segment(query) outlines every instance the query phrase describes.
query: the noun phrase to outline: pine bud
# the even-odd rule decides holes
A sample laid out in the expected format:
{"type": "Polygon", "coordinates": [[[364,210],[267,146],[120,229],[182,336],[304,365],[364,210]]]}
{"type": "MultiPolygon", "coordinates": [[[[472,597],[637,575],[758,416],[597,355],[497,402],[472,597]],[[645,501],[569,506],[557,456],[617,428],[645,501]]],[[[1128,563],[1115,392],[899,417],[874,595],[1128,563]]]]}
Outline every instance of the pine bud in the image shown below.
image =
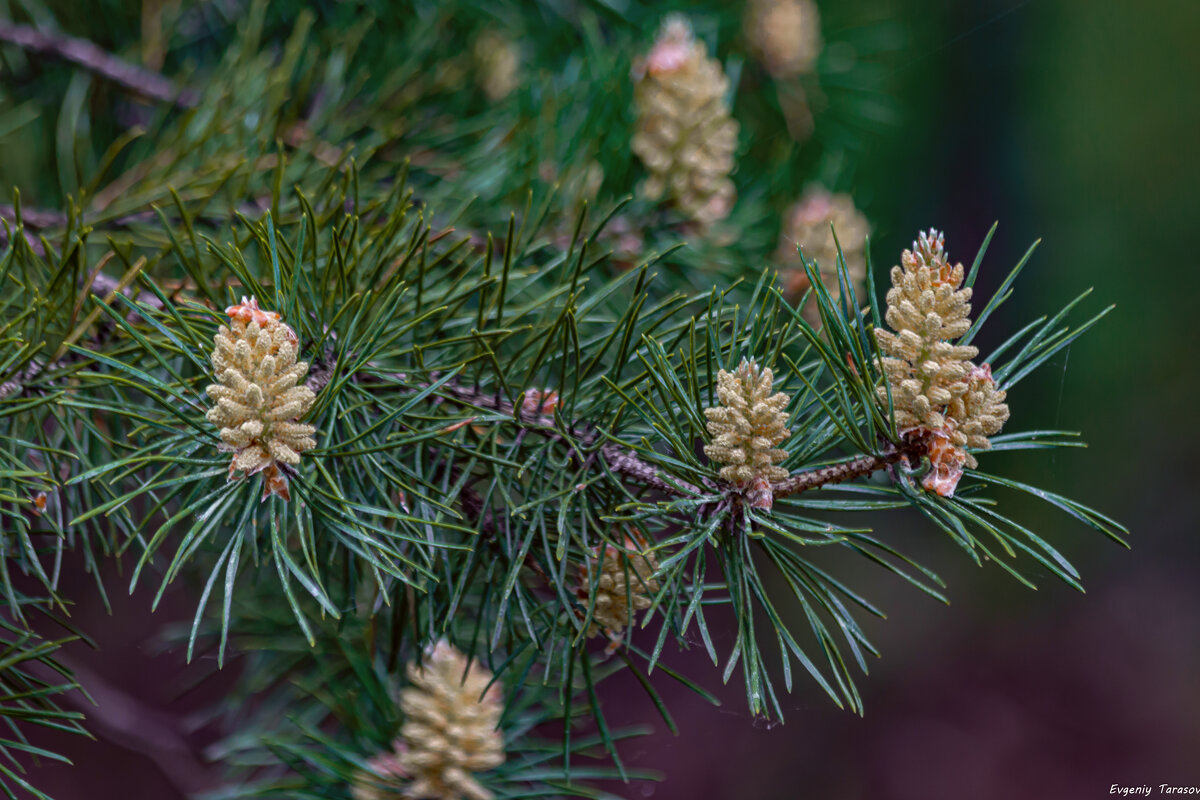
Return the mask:
{"type": "MultiPolygon", "coordinates": [[[[865,241],[869,231],[869,224],[866,218],[855,206],[851,197],[846,194],[833,195],[819,187],[812,187],[786,212],[775,259],[785,267],[782,275],[785,292],[797,301],[808,289],[811,283],[797,253],[797,244],[803,251],[804,258],[811,263],[815,260],[821,270],[822,282],[834,300],[840,299],[840,283],[838,277],[838,243],[840,242],[848,273],[856,295],[861,297],[866,273],[865,241]]],[[[817,318],[815,303],[808,303],[804,310],[810,321],[817,318]]]]}
{"type": "Polygon", "coordinates": [[[987,437],[998,432],[1009,415],[1004,392],[998,390],[988,365],[976,366],[971,360],[979,353],[975,347],[950,344],[969,330],[971,288],[961,289],[965,274],[961,264],[951,265],[945,253],[943,234],[933,230],[920,234],[912,249],[904,251],[901,266],[892,269],[886,320],[895,332],[875,330],[884,357],[880,366],[890,386],[876,389],[881,403],[885,403],[890,388],[897,426],[903,431],[920,428],[932,432],[928,453],[932,468],[923,481],[925,488],[947,497],[952,496],[965,468],[973,468],[978,464],[965,448],[986,449],[991,445],[987,437]]]}
{"type": "Polygon", "coordinates": [[[522,403],[522,410],[524,414],[552,417],[558,405],[559,397],[557,391],[548,388],[544,389],[531,388],[526,391],[522,403]]]}
{"type": "Polygon", "coordinates": [[[634,68],[637,127],[631,146],[651,174],[642,187],[645,195],[654,201],[666,195],[686,214],[704,226],[728,216],[735,199],[735,188],[729,176],[733,169],[738,127],[725,103],[729,82],[718,60],[709,58],[704,43],[695,39],[690,25],[682,15],[670,15],[664,22],[660,34],[648,56],[634,68]]]}
{"type": "Polygon", "coordinates": [[[822,46],[818,10],[813,0],[750,0],[744,24],[746,35],[755,56],[775,78],[789,78],[811,72],[822,46]]]}
{"type": "Polygon", "coordinates": [[[596,587],[592,615],[592,622],[587,631],[589,638],[602,631],[615,642],[619,641],[626,624],[631,622],[635,612],[648,608],[652,602],[652,597],[659,589],[657,582],[651,577],[658,567],[656,557],[632,536],[625,536],[625,551],[608,544],[593,550],[592,554],[580,568],[580,584],[577,590],[577,598],[586,608],[589,604],[592,587],[596,587]]]}
{"type": "Polygon", "coordinates": [[[295,421],[310,409],[315,399],[313,392],[300,383],[308,371],[308,363],[296,361],[298,340],[294,331],[282,322],[278,313],[262,311],[253,297],[225,310],[231,321],[230,327],[221,326],[214,339],[215,347],[211,357],[214,375],[219,383],[207,387],[207,394],[217,404],[207,412],[207,419],[220,429],[221,451],[232,453],[229,473],[240,472],[250,475],[262,472],[264,476],[264,500],[270,493],[290,500],[286,469],[298,465],[301,452],[315,447],[314,427],[295,421]]]}
{"type": "MultiPolygon", "coordinates": [[[[748,488],[758,480],[779,481],[787,477],[788,471],[776,465],[788,455],[776,446],[790,435],[784,410],[790,399],[786,393],[772,393],[773,373],[769,368],[761,368],[752,360],[743,359],[735,372],[719,371],[717,379],[718,406],[705,409],[708,431],[714,440],[703,449],[709,460],[726,465],[719,472],[721,479],[741,488],[748,488]]],[[[754,506],[770,508],[769,502],[760,497],[754,506]]],[[[757,487],[761,495],[761,483],[757,487]]]]}
{"type": "Polygon", "coordinates": [[[505,761],[503,735],[497,729],[503,710],[500,685],[492,682],[493,674],[475,661],[468,666],[467,658],[443,639],[428,651],[422,665],[410,664],[407,673],[411,686],[401,692],[400,707],[405,719],[401,732],[406,749],[398,755],[400,767],[415,779],[406,791],[407,796],[442,800],[490,800],[494,795],[475,779],[474,774],[499,766],[505,761]]]}

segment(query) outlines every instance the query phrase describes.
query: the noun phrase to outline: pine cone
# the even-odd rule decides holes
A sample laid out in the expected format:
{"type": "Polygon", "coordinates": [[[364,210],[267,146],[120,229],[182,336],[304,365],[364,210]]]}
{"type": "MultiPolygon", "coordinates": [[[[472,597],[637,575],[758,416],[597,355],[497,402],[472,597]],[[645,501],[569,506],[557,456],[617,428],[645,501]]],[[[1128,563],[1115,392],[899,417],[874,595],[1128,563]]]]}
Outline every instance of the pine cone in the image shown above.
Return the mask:
{"type": "MultiPolygon", "coordinates": [[[[971,360],[979,353],[976,347],[950,344],[969,330],[971,288],[960,289],[965,276],[962,264],[951,265],[945,254],[943,235],[931,229],[902,254],[902,266],[892,269],[886,320],[896,333],[876,329],[875,333],[885,357],[880,365],[889,384],[897,425],[902,431],[923,428],[934,434],[928,452],[933,468],[922,485],[944,496],[952,496],[965,467],[973,468],[978,464],[965,448],[986,449],[991,446],[987,437],[998,432],[1009,415],[1004,392],[997,390],[988,365],[976,366],[971,360]]],[[[877,388],[880,402],[886,404],[888,387],[877,388]]]]}
{"type": "MultiPolygon", "coordinates": [[[[951,345],[949,340],[962,336],[970,327],[970,289],[959,289],[963,279],[963,265],[949,266],[942,251],[942,236],[931,230],[928,237],[923,233],[912,251],[904,251],[901,267],[894,267],[891,274],[893,286],[887,295],[886,321],[897,333],[877,329],[875,333],[885,357],[882,366],[890,384],[897,424],[901,429],[922,426],[935,430],[946,427],[945,407],[968,390],[967,376],[974,365],[970,361],[978,352],[975,347],[951,345]]],[[[879,387],[879,395],[886,404],[886,389],[879,387]]]]}
{"type": "Polygon", "coordinates": [[[685,213],[704,226],[728,216],[737,193],[729,176],[733,169],[738,127],[724,102],[729,83],[718,60],[708,58],[705,45],[695,39],[689,23],[679,14],[667,18],[648,57],[635,67],[635,98],[638,120],[631,146],[651,174],[642,187],[645,195],[654,201],[666,195],[685,213]]]}
{"type": "Polygon", "coordinates": [[[607,544],[595,550],[592,555],[580,568],[580,584],[576,595],[585,607],[589,605],[591,589],[594,584],[596,594],[592,615],[592,622],[587,631],[588,637],[593,636],[602,631],[615,641],[619,640],[626,624],[632,621],[634,612],[648,608],[652,602],[651,598],[659,589],[657,582],[650,577],[658,568],[657,559],[632,537],[626,536],[624,551],[607,544]]]}
{"type": "MultiPolygon", "coordinates": [[[[955,422],[954,445],[982,450],[991,448],[989,436],[999,432],[1011,413],[1005,403],[1006,393],[998,389],[991,374],[990,365],[986,363],[980,366],[973,366],[967,377],[968,390],[948,406],[946,416],[955,422]]],[[[973,456],[966,454],[966,467],[975,468],[978,464],[973,456]]]]}
{"type": "Polygon", "coordinates": [[[714,440],[703,449],[711,461],[724,464],[719,473],[722,479],[743,489],[758,481],[779,481],[787,477],[788,471],[776,465],[786,457],[787,452],[775,447],[790,435],[787,425],[787,416],[783,411],[790,399],[786,393],[771,394],[774,373],[768,368],[761,368],[753,361],[743,359],[735,373],[719,370],[717,381],[718,406],[705,409],[707,428],[714,440]]]}
{"type": "Polygon", "coordinates": [[[411,686],[401,692],[400,706],[405,718],[401,733],[407,749],[399,755],[400,767],[415,779],[405,793],[411,797],[445,800],[490,800],[494,795],[472,775],[498,766],[505,761],[503,736],[497,729],[503,710],[501,690],[490,672],[477,662],[472,662],[468,670],[466,657],[444,640],[429,650],[422,665],[410,664],[407,673],[411,686]]]}
{"type": "Polygon", "coordinates": [[[273,493],[286,500],[291,499],[285,469],[299,464],[301,452],[315,447],[313,426],[297,422],[311,407],[315,398],[312,391],[299,383],[308,372],[308,363],[296,361],[298,340],[294,331],[282,322],[278,313],[260,310],[255,298],[243,298],[241,303],[226,309],[232,325],[219,327],[211,360],[218,383],[207,387],[207,394],[218,404],[207,412],[207,420],[220,428],[221,450],[234,453],[229,467],[231,478],[235,471],[249,475],[264,472],[264,498],[273,493]]]}
{"type": "Polygon", "coordinates": [[[811,72],[822,46],[818,10],[813,0],[752,0],[748,5],[744,26],[752,51],[773,77],[784,79],[811,72]]]}
{"type": "MultiPolygon", "coordinates": [[[[792,298],[797,301],[809,288],[810,282],[796,251],[797,244],[802,248],[805,259],[811,263],[814,259],[821,269],[822,282],[835,301],[840,299],[840,285],[837,272],[839,242],[856,295],[861,298],[866,274],[865,240],[869,232],[869,223],[848,194],[833,195],[818,186],[806,190],[801,200],[790,208],[783,218],[783,226],[775,256],[777,262],[786,266],[783,273],[784,290],[792,298]],[[838,234],[835,241],[833,230],[838,234]]],[[[804,309],[805,314],[812,322],[818,319],[815,303],[809,302],[804,309]]]]}

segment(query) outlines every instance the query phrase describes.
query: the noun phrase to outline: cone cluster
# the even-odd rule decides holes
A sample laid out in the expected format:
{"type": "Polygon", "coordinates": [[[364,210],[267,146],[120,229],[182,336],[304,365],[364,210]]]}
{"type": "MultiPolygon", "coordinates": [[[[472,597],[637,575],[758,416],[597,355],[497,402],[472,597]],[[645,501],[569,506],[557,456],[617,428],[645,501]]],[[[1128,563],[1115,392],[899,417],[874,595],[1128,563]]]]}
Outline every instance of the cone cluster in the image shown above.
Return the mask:
{"type": "Polygon", "coordinates": [[[233,453],[229,469],[231,478],[236,471],[248,475],[264,473],[264,498],[271,494],[289,500],[287,469],[298,466],[302,452],[315,447],[313,426],[296,421],[311,408],[315,398],[312,391],[300,383],[309,370],[307,362],[297,361],[298,339],[294,331],[281,320],[279,313],[261,310],[254,297],[226,309],[231,325],[220,327],[215,337],[211,362],[217,383],[207,387],[207,394],[217,404],[207,412],[207,419],[220,429],[221,450],[233,453]]]}
{"type": "Polygon", "coordinates": [[[752,52],[774,78],[785,79],[812,72],[822,46],[818,10],[814,0],[752,0],[748,5],[744,27],[752,52]]]}
{"type": "Polygon", "coordinates": [[[790,435],[784,410],[790,399],[786,393],[772,393],[773,373],[769,368],[760,368],[753,360],[743,359],[735,372],[720,370],[717,379],[718,406],[704,409],[708,431],[714,440],[704,448],[705,455],[714,462],[725,465],[718,472],[722,479],[736,486],[761,491],[761,483],[783,480],[788,474],[787,470],[778,465],[788,454],[777,446],[790,435]]]}
{"type": "MultiPolygon", "coordinates": [[[[796,301],[810,288],[810,281],[797,252],[797,246],[801,247],[805,260],[819,264],[823,284],[836,302],[841,294],[838,276],[838,245],[839,241],[849,277],[857,296],[861,297],[866,274],[865,240],[870,231],[869,223],[848,194],[832,194],[820,187],[812,187],[785,213],[775,259],[783,267],[782,276],[785,292],[796,301]]],[[[816,304],[810,301],[803,310],[810,320],[817,319],[816,304]]]]}
{"type": "Polygon", "coordinates": [[[580,585],[576,594],[586,609],[594,585],[595,597],[592,606],[592,620],[587,632],[588,637],[603,632],[615,641],[619,640],[626,625],[632,622],[634,613],[648,608],[659,586],[651,577],[658,567],[656,557],[631,536],[626,536],[624,551],[608,544],[596,549],[580,569],[580,585]]]}
{"type": "Polygon", "coordinates": [[[500,685],[493,682],[493,674],[477,662],[469,664],[465,655],[443,640],[430,649],[421,665],[410,664],[407,674],[411,685],[401,692],[400,706],[405,718],[401,733],[405,748],[397,753],[399,768],[414,780],[405,790],[406,796],[442,800],[490,800],[494,795],[476,779],[475,774],[497,767],[505,761],[503,735],[497,728],[504,709],[500,685]]]}
{"type": "Polygon", "coordinates": [[[961,288],[965,275],[961,264],[951,265],[945,253],[943,234],[932,230],[920,234],[912,249],[903,252],[901,265],[891,271],[892,288],[887,295],[886,321],[893,331],[874,331],[884,356],[880,365],[889,385],[877,389],[880,401],[886,405],[889,388],[897,426],[902,432],[920,428],[933,433],[928,453],[932,469],[924,479],[924,488],[952,497],[964,468],[975,468],[977,461],[965,448],[986,449],[991,446],[988,437],[998,432],[1009,415],[1004,392],[997,388],[988,364],[976,365],[977,347],[952,344],[970,329],[971,288],[961,288]]]}
{"type": "Polygon", "coordinates": [[[737,194],[729,176],[733,169],[738,128],[724,100],[730,84],[719,62],[709,57],[704,43],[695,39],[690,24],[681,15],[668,16],[650,53],[634,69],[637,124],[631,147],[650,173],[642,191],[652,201],[665,197],[695,221],[705,226],[728,216],[737,194]]]}

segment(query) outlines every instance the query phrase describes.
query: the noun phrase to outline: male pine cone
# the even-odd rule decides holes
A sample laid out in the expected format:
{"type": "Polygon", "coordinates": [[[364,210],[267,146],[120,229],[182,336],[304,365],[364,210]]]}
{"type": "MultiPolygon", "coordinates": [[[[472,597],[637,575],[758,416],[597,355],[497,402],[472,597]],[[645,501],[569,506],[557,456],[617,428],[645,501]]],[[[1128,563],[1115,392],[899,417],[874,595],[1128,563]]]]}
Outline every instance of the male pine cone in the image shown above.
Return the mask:
{"type": "MultiPolygon", "coordinates": [[[[785,292],[797,301],[810,287],[811,283],[797,252],[798,245],[808,263],[816,262],[824,286],[836,304],[841,296],[838,268],[838,249],[840,245],[850,284],[857,297],[861,298],[866,274],[866,238],[870,232],[869,222],[848,194],[833,194],[816,185],[806,190],[800,201],[790,207],[784,216],[775,259],[784,266],[782,274],[785,292]]],[[[804,307],[805,317],[814,322],[819,319],[816,303],[810,300],[804,307]]]]}
{"type": "Polygon", "coordinates": [[[282,322],[278,313],[261,310],[253,297],[225,310],[231,321],[229,328],[221,325],[214,339],[215,348],[211,356],[214,374],[219,383],[207,387],[207,393],[217,404],[207,412],[207,419],[220,429],[221,450],[233,453],[229,473],[264,474],[263,499],[273,493],[285,500],[291,499],[286,471],[299,464],[301,452],[315,447],[315,427],[295,421],[310,409],[315,399],[314,393],[300,382],[307,373],[308,363],[296,361],[298,340],[294,331],[282,322]]]}
{"type": "Polygon", "coordinates": [[[406,796],[442,800],[491,800],[493,794],[476,779],[474,774],[499,766],[505,761],[503,735],[497,728],[504,710],[499,683],[493,683],[493,675],[476,661],[467,666],[467,658],[443,639],[428,651],[422,665],[411,664],[406,672],[412,685],[401,692],[400,707],[405,719],[400,732],[406,748],[398,753],[399,767],[414,779],[406,791],[406,796]]]}
{"type": "Polygon", "coordinates": [[[724,103],[729,83],[718,60],[709,58],[704,43],[696,40],[688,21],[678,14],[667,18],[649,55],[635,67],[635,100],[638,124],[630,147],[651,173],[643,185],[644,194],[654,201],[666,195],[686,214],[704,226],[728,216],[737,195],[731,178],[739,126],[724,103]]]}
{"type": "Polygon", "coordinates": [[[592,604],[592,622],[587,631],[589,637],[603,631],[615,642],[619,641],[626,624],[632,621],[633,613],[651,607],[652,597],[659,589],[658,583],[651,577],[659,566],[654,554],[645,550],[634,537],[626,536],[624,551],[607,544],[597,550],[580,568],[580,584],[577,595],[581,603],[587,608],[594,580],[595,598],[592,604]]]}
{"type": "Polygon", "coordinates": [[[709,460],[725,465],[718,472],[722,479],[740,488],[749,489],[751,506],[770,510],[773,500],[769,484],[788,477],[788,471],[778,465],[788,454],[776,446],[790,435],[784,410],[790,399],[786,393],[772,393],[773,373],[769,368],[761,368],[752,360],[743,359],[734,373],[721,369],[717,378],[718,406],[704,409],[708,431],[714,440],[703,449],[709,460]]]}
{"type": "Polygon", "coordinates": [[[898,428],[903,431],[921,429],[932,433],[929,454],[932,469],[923,480],[924,487],[944,496],[952,496],[965,467],[974,468],[978,463],[965,448],[986,449],[991,446],[988,437],[998,432],[1009,415],[1004,392],[997,388],[988,364],[977,366],[971,360],[979,353],[976,347],[951,344],[970,329],[970,288],[961,288],[965,276],[961,263],[951,266],[945,254],[943,234],[931,229],[902,254],[902,266],[892,268],[892,289],[888,290],[886,320],[896,333],[878,329],[874,331],[884,356],[880,365],[889,385],[876,389],[881,403],[886,405],[889,388],[898,428]]]}
{"type": "Polygon", "coordinates": [[[790,78],[812,71],[822,46],[819,24],[819,12],[813,0],[749,0],[744,27],[752,50],[771,75],[777,78],[790,78]]]}

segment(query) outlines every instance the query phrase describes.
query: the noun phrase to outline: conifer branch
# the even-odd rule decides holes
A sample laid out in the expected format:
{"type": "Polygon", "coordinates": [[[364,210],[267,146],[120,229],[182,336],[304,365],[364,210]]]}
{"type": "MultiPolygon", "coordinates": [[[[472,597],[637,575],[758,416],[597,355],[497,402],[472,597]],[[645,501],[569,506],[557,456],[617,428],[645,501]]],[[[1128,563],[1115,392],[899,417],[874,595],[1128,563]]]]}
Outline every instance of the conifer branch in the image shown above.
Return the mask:
{"type": "MultiPolygon", "coordinates": [[[[60,228],[65,228],[68,222],[67,214],[58,211],[22,206],[20,213],[20,221],[23,226],[37,230],[60,228]]],[[[128,228],[138,224],[155,223],[160,217],[153,209],[135,212],[104,220],[103,225],[107,228],[128,228]]],[[[260,216],[270,205],[270,198],[265,196],[238,206],[237,212],[248,217],[260,216]]],[[[219,224],[227,221],[229,215],[219,212],[199,213],[192,218],[192,222],[201,221],[212,224],[219,224]]],[[[15,226],[17,222],[16,208],[10,204],[0,204],[0,218],[15,226]]],[[[0,226],[0,244],[6,244],[4,229],[0,226]]],[[[102,210],[108,203],[97,200],[94,206],[102,210]]],[[[85,210],[84,214],[85,220],[89,215],[85,210]]]]}
{"type": "Polygon", "coordinates": [[[610,443],[603,446],[601,452],[610,469],[614,472],[622,474],[644,483],[648,486],[669,495],[682,497],[688,494],[702,494],[703,490],[689,483],[677,479],[675,483],[671,483],[661,478],[654,467],[639,458],[631,451],[610,443]]]}
{"type": "MultiPolygon", "coordinates": [[[[463,386],[455,381],[449,381],[441,387],[447,398],[460,404],[496,411],[511,417],[528,430],[535,431],[557,438],[563,438],[552,416],[541,411],[523,407],[518,411],[512,402],[505,400],[498,395],[463,386]]],[[[658,491],[677,497],[703,493],[702,489],[681,480],[671,483],[662,478],[654,467],[641,459],[637,455],[615,443],[608,443],[601,446],[598,452],[611,471],[637,480],[658,491]]],[[[317,394],[332,378],[333,371],[319,362],[313,368],[312,374],[306,385],[317,394]]],[[[566,430],[585,448],[597,441],[598,433],[584,424],[575,423],[566,430]]],[[[576,457],[582,459],[579,450],[572,444],[571,449],[576,457]]],[[[417,385],[419,389],[429,388],[431,382],[424,382],[417,385]]],[[[403,375],[393,376],[402,379],[403,375]]]]}
{"type": "Polygon", "coordinates": [[[160,74],[132,64],[107,52],[88,40],[61,34],[48,34],[29,26],[0,22],[0,41],[18,46],[27,51],[60,59],[87,70],[134,93],[153,100],[171,103],[182,108],[192,108],[198,103],[198,96],[193,90],[177,87],[171,80],[160,74]]]}
{"type": "MultiPolygon", "coordinates": [[[[661,478],[654,467],[639,458],[632,452],[613,443],[602,445],[599,452],[610,470],[642,482],[651,488],[675,496],[684,496],[688,493],[701,494],[701,489],[684,482],[675,485],[661,478]]],[[[495,410],[518,419],[529,429],[560,436],[552,417],[541,412],[523,408],[516,412],[514,405],[494,394],[488,394],[450,382],[443,388],[457,400],[465,404],[495,410]]],[[[594,443],[598,437],[596,432],[587,430],[585,425],[575,424],[568,429],[572,436],[578,438],[584,446],[594,443]]]]}
{"type": "Polygon", "coordinates": [[[900,445],[890,445],[878,454],[864,456],[845,462],[798,473],[772,485],[773,494],[776,498],[797,494],[809,490],[854,479],[886,468],[904,459],[915,461],[928,448],[929,433],[915,431],[906,434],[900,445]]]}
{"type": "MultiPolygon", "coordinates": [[[[37,229],[65,226],[67,221],[66,214],[55,210],[31,208],[23,206],[21,210],[21,221],[24,225],[37,229]]],[[[0,217],[15,225],[17,216],[15,207],[10,204],[0,204],[0,217]]]]}
{"type": "Polygon", "coordinates": [[[27,383],[35,378],[42,370],[42,364],[31,364],[7,381],[0,383],[0,402],[22,391],[27,383]]]}

